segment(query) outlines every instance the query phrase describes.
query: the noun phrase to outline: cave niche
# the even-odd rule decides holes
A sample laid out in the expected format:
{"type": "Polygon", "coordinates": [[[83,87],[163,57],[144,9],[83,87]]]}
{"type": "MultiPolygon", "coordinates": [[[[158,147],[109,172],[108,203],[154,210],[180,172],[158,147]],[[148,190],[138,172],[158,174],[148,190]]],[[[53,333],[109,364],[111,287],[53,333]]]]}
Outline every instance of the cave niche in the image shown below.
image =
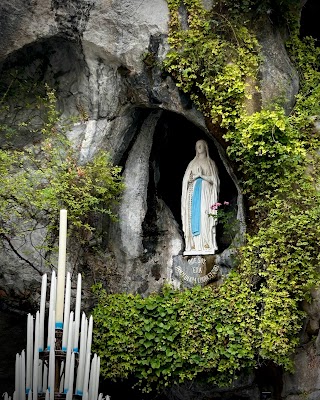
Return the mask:
{"type": "MultiPolygon", "coordinates": [[[[219,172],[220,184],[219,203],[226,201],[230,203],[230,207],[234,212],[235,223],[238,210],[238,190],[225,165],[226,159],[223,161],[217,147],[215,140],[206,133],[184,117],[171,112],[164,111],[158,123],[155,131],[153,147],[151,158],[151,163],[157,167],[153,169],[156,192],[157,196],[163,200],[170,209],[176,221],[179,225],[182,237],[181,206],[181,196],[183,176],[188,164],[195,155],[195,142],[201,139],[206,140],[208,144],[210,156],[216,164],[219,172]]],[[[220,253],[231,245],[235,232],[226,232],[221,223],[217,224],[217,242],[220,253]]]]}

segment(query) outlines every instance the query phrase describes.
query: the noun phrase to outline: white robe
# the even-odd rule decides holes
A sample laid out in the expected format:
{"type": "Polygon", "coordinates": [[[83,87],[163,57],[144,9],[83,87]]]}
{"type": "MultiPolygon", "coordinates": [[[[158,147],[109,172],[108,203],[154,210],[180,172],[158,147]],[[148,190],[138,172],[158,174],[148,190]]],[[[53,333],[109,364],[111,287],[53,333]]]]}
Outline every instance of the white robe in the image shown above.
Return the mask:
{"type": "Polygon", "coordinates": [[[211,206],[218,201],[219,187],[220,183],[217,168],[212,159],[208,156],[200,160],[197,156],[190,162],[187,168],[183,179],[181,203],[182,225],[185,238],[185,250],[184,254],[214,254],[218,249],[216,241],[216,227],[217,221],[214,217],[208,216],[208,212],[215,215],[216,211],[212,210],[211,206]],[[195,176],[199,174],[200,164],[201,166],[202,174],[210,179],[211,183],[204,179],[202,181],[201,191],[200,224],[200,234],[196,236],[192,235],[191,222],[191,217],[192,211],[191,207],[194,188],[196,181],[189,182],[191,173],[195,176]]]}

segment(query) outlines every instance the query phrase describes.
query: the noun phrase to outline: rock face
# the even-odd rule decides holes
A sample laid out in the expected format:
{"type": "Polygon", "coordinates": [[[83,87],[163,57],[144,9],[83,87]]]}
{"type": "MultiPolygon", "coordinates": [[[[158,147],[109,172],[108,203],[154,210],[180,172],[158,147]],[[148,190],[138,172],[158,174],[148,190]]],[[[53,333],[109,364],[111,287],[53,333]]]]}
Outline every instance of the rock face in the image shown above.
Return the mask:
{"type": "MultiPolygon", "coordinates": [[[[210,153],[218,167],[221,181],[221,199],[231,201],[236,205],[241,235],[235,239],[240,240],[245,230],[244,209],[241,190],[223,149],[207,132],[203,116],[193,106],[189,99],[178,91],[170,77],[163,76],[158,66],[168,50],[167,38],[169,13],[166,0],[40,0],[2,0],[0,7],[0,69],[2,73],[18,66],[27,76],[55,87],[60,107],[64,115],[80,115],[80,120],[69,133],[83,163],[91,159],[99,149],[108,150],[114,162],[122,166],[126,187],[119,210],[119,223],[111,224],[103,223],[107,234],[99,254],[89,253],[76,257],[71,254],[68,260],[68,269],[73,272],[85,270],[87,278],[87,291],[95,277],[99,277],[110,292],[136,292],[145,295],[158,290],[166,280],[179,286],[179,280],[174,276],[173,257],[181,257],[184,245],[181,229],[180,202],[182,177],[188,161],[193,157],[195,140],[204,139],[209,143],[210,153]]],[[[0,304],[4,309],[29,311],[38,300],[41,274],[50,270],[34,253],[30,254],[30,247],[42,241],[41,231],[19,246],[19,256],[4,242],[0,256],[0,304]]],[[[298,79],[286,53],[280,33],[266,20],[261,41],[265,57],[261,73],[261,102],[266,105],[273,97],[283,95],[288,99],[287,108],[289,112],[298,88],[298,79]]],[[[302,400],[303,390],[307,390],[313,400],[320,389],[317,381],[306,387],[303,376],[298,390],[294,379],[287,376],[283,394],[288,400],[302,400]]],[[[259,399],[257,384],[252,381],[239,386],[237,398],[228,393],[214,393],[203,389],[206,394],[215,398],[259,399]]],[[[232,264],[231,240],[224,238],[220,231],[218,262],[221,268],[219,276],[228,272],[232,264]]],[[[189,391],[188,398],[184,387],[170,393],[173,399],[210,398],[189,391]]],[[[302,351],[296,362],[306,363],[306,352],[302,351]]],[[[33,138],[20,138],[22,145],[32,142],[33,138]]],[[[205,0],[205,6],[210,7],[211,0],[205,0]]]]}
{"type": "MultiPolygon", "coordinates": [[[[179,92],[170,78],[162,76],[158,65],[163,59],[168,48],[167,39],[168,8],[165,0],[112,2],[104,0],[96,2],[73,0],[64,2],[58,1],[31,2],[27,5],[22,1],[1,3],[2,32],[5,38],[0,47],[0,67],[3,72],[18,68],[22,75],[56,88],[59,105],[65,116],[78,115],[81,119],[68,134],[79,152],[80,160],[84,163],[91,159],[99,149],[107,149],[114,162],[123,166],[126,187],[119,211],[119,222],[108,227],[109,235],[105,249],[105,259],[100,262],[116,269],[118,274],[106,276],[106,285],[110,291],[125,291],[145,294],[159,290],[164,281],[172,280],[172,257],[178,255],[183,249],[179,204],[181,193],[182,172],[197,139],[206,138],[218,164],[225,184],[221,192],[238,206],[238,218],[244,227],[244,215],[240,188],[222,148],[212,138],[208,138],[203,116],[193,108],[189,100],[179,92]],[[175,115],[180,115],[180,124],[176,122],[175,115]],[[174,171],[175,177],[170,177],[170,170],[174,171]],[[172,157],[165,159],[169,152],[172,157]]],[[[16,297],[30,281],[29,275],[38,282],[42,273],[48,272],[44,263],[38,261],[39,255],[31,251],[29,243],[40,243],[43,236],[31,234],[28,242],[19,244],[19,254],[13,254],[7,243],[3,245],[6,262],[2,264],[3,276],[14,270],[16,263],[23,265],[23,279],[18,279],[13,275],[16,297]]],[[[89,264],[93,268],[97,260],[91,255],[83,255],[83,265],[89,264]]],[[[10,301],[7,278],[2,278],[0,285],[4,287],[6,302],[10,301]]],[[[33,137],[24,137],[14,144],[22,146],[33,141],[33,137]]],[[[69,269],[75,272],[78,268],[77,263],[69,259],[69,269]]],[[[223,265],[228,264],[228,257],[222,257],[223,265]]],[[[25,116],[22,111],[19,117],[22,121],[25,116]]],[[[221,245],[223,251],[226,247],[225,241],[221,245]]]]}

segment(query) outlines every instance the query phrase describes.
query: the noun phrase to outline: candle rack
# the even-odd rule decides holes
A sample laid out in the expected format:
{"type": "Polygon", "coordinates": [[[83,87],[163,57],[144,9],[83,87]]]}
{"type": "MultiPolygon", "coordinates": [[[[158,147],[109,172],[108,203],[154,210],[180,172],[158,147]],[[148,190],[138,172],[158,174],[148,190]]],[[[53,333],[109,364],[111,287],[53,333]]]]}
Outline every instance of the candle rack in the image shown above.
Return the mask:
{"type": "Polygon", "coordinates": [[[93,321],[92,316],[88,319],[83,311],[80,322],[81,296],[81,274],[78,274],[77,282],[75,310],[70,312],[71,294],[71,276],[69,272],[65,275],[67,216],[66,210],[60,210],[59,250],[58,273],[52,272],[50,287],[49,308],[47,323],[47,336],[46,347],[44,346],[45,308],[47,297],[47,274],[42,275],[40,308],[37,312],[35,318],[29,313],[27,320],[27,350],[22,350],[21,354],[16,353],[15,376],[15,390],[12,397],[4,393],[4,400],[110,400],[109,396],[104,397],[98,392],[99,384],[100,359],[96,354],[92,355],[91,352],[93,321]]]}

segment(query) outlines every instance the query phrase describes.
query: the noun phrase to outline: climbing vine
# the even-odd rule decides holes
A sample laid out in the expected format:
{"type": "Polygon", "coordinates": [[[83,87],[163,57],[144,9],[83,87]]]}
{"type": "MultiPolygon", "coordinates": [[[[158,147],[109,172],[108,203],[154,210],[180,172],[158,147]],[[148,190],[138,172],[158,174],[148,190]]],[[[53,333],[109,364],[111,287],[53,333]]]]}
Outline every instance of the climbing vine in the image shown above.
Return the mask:
{"type": "Polygon", "coordinates": [[[243,102],[246,97],[250,97],[249,92],[246,92],[246,81],[250,78],[255,78],[259,62],[258,50],[259,46],[256,39],[242,21],[232,21],[218,10],[207,11],[203,6],[201,0],[191,0],[183,2],[189,14],[186,20],[182,21],[179,12],[180,0],[168,0],[170,12],[170,34],[168,40],[171,47],[164,62],[165,69],[171,74],[179,88],[189,94],[194,103],[214,124],[218,124],[222,127],[227,128],[242,114],[243,102]]]}

